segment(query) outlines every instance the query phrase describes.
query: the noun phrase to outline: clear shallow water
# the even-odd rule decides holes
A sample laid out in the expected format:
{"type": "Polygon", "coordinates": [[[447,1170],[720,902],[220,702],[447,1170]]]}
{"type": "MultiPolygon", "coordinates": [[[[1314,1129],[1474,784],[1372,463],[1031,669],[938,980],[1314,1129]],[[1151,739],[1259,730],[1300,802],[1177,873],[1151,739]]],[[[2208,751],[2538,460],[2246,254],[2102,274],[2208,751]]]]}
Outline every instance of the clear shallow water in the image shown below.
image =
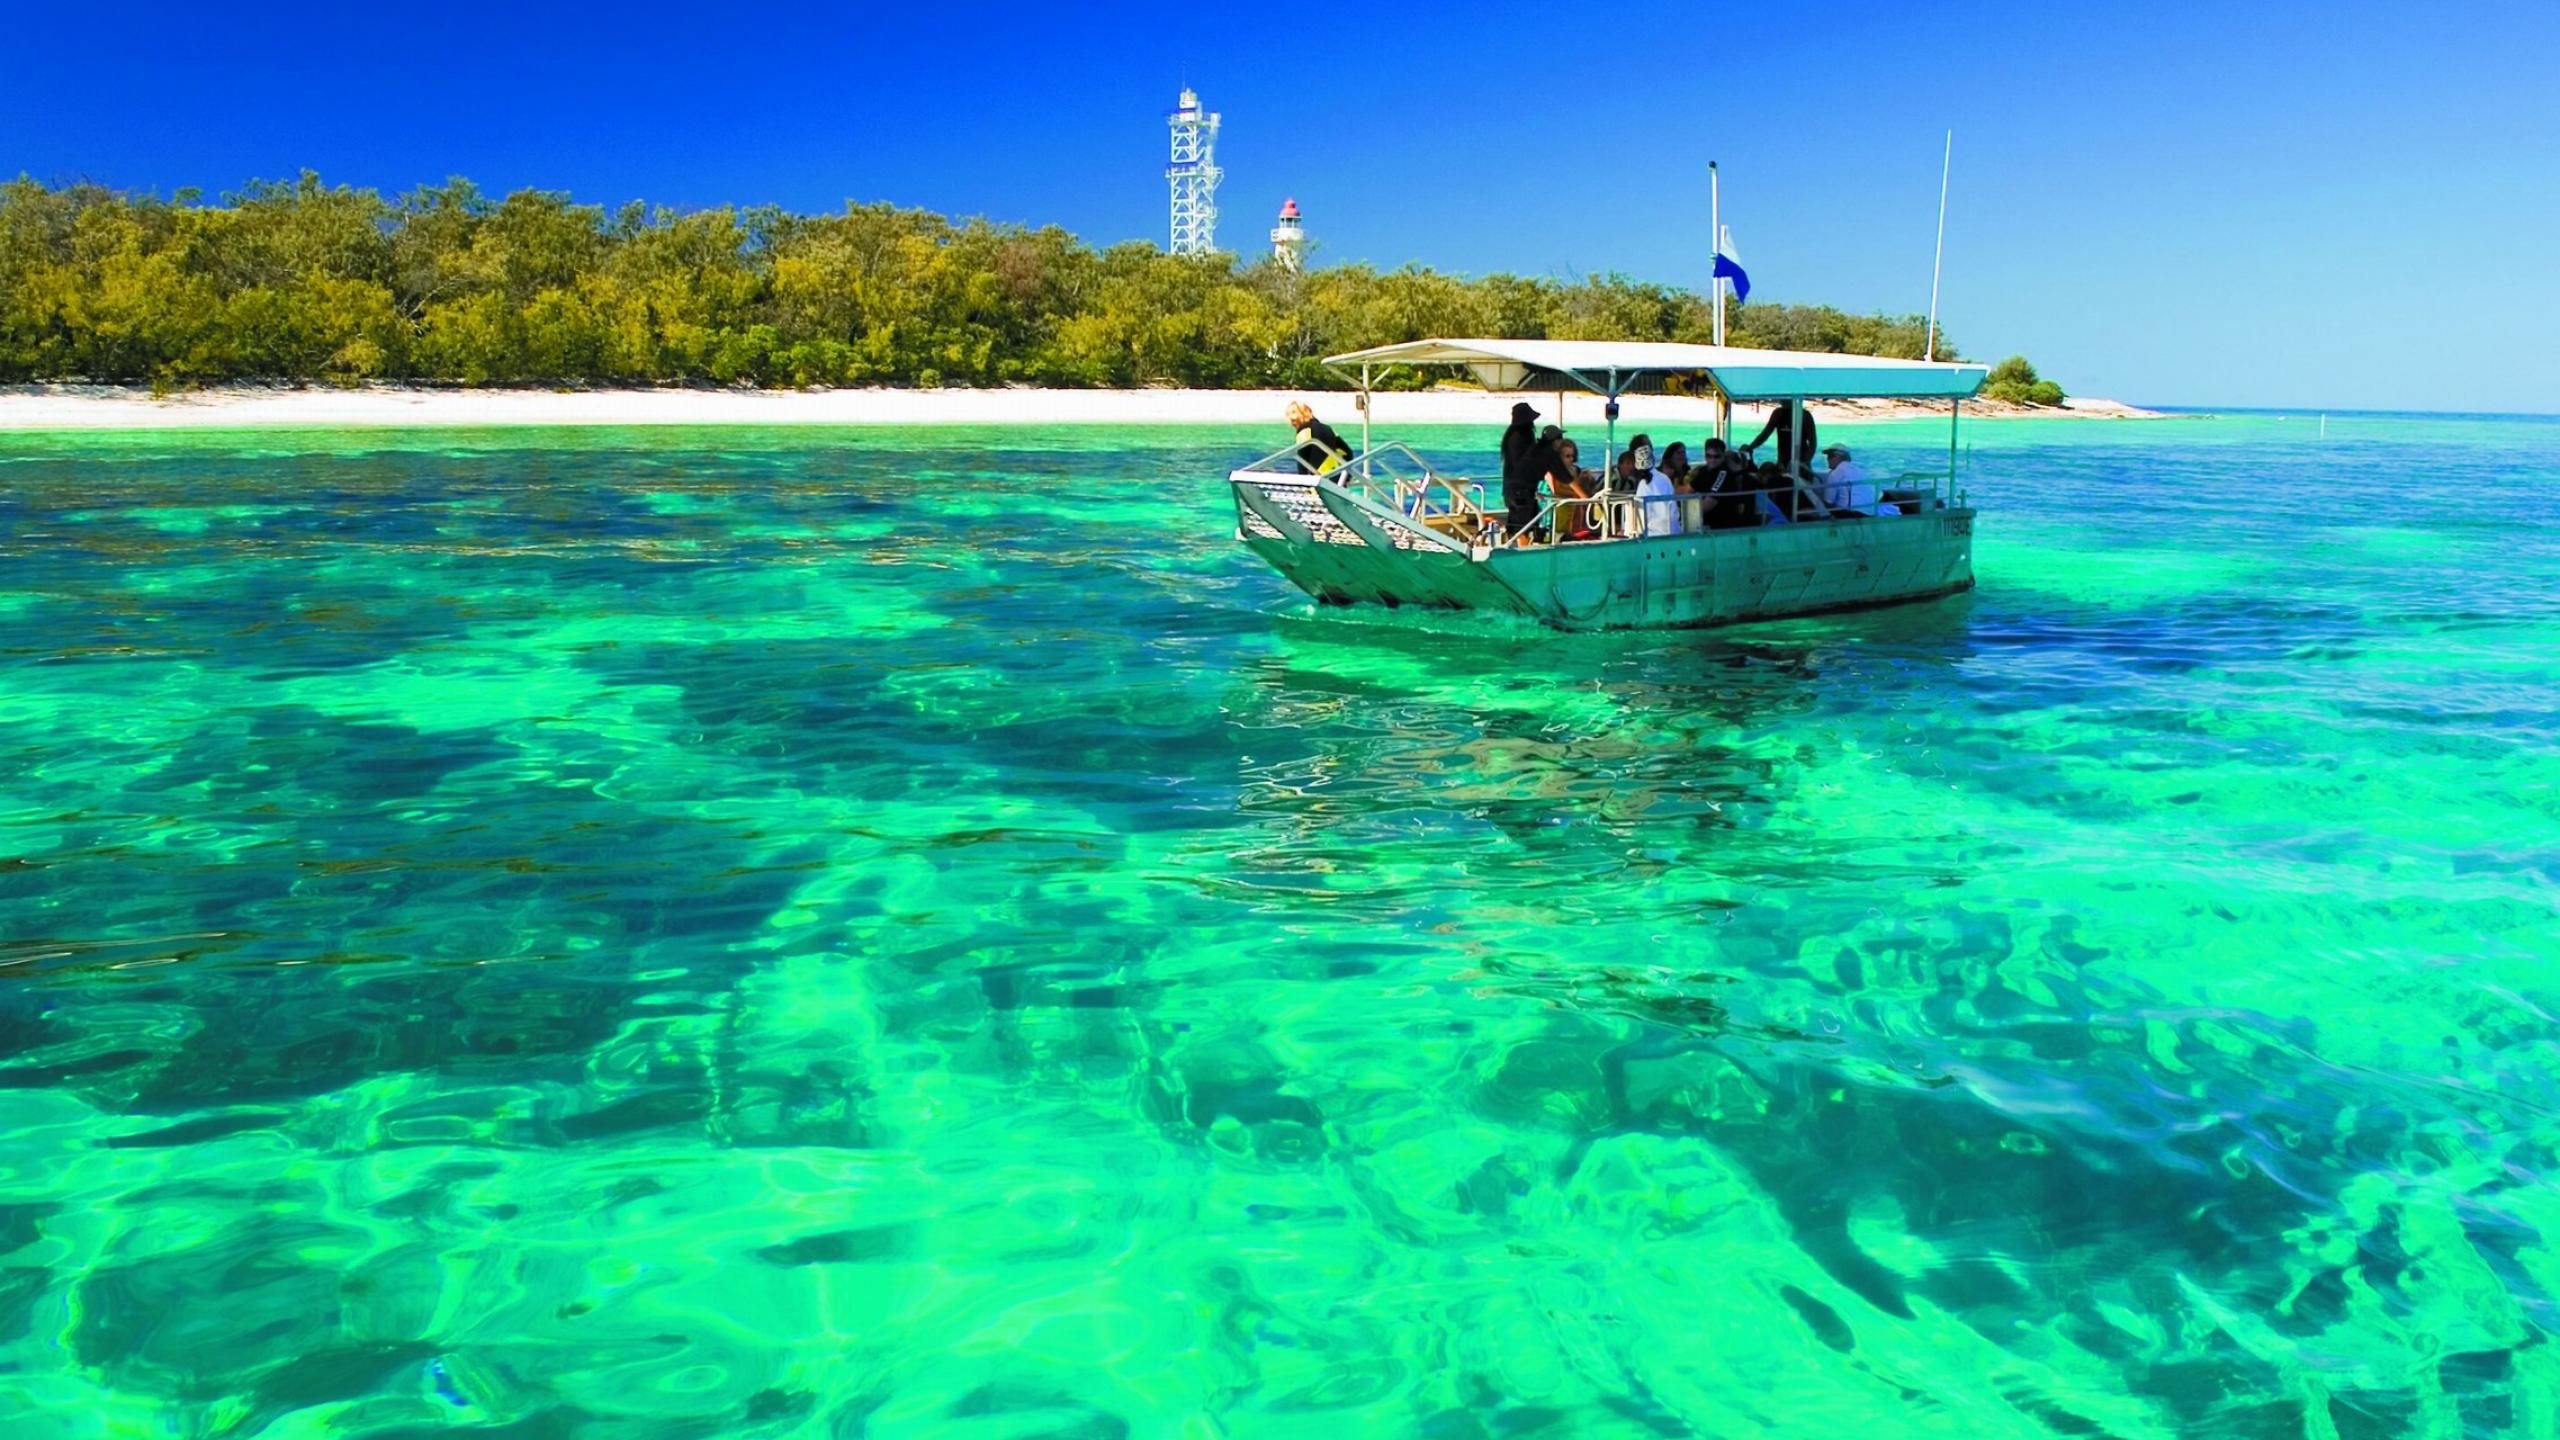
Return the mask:
{"type": "MultiPolygon", "coordinates": [[[[2552,1435],[2558,1414],[2559,1164],[2560,424],[2332,420],[2326,444],[2305,420],[1971,428],[1981,590],[1924,607],[1723,632],[1575,637],[1477,621],[1318,616],[1231,544],[1217,473],[1267,432],[758,432],[25,438],[0,449],[0,1411],[10,1435],[763,1436],[2552,1435]]],[[[1887,465],[1944,452],[1938,429],[1854,432],[1887,465]]]]}

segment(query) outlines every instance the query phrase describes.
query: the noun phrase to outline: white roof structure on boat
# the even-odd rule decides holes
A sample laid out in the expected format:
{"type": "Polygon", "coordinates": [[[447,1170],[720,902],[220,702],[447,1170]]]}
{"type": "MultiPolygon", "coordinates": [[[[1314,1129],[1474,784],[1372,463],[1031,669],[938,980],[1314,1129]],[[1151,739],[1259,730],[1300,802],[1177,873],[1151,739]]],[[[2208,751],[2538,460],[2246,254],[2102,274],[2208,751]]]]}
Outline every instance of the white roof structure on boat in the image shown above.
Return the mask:
{"type": "Polygon", "coordinates": [[[1707,375],[1729,399],[1754,401],[1796,397],[1958,399],[1973,397],[1987,378],[1986,366],[1961,362],[1929,362],[1821,352],[1798,352],[1678,343],[1572,340],[1424,339],[1328,357],[1327,365],[1462,365],[1491,390],[1550,389],[1561,379],[1604,395],[1656,387],[1672,375],[1707,375]]]}

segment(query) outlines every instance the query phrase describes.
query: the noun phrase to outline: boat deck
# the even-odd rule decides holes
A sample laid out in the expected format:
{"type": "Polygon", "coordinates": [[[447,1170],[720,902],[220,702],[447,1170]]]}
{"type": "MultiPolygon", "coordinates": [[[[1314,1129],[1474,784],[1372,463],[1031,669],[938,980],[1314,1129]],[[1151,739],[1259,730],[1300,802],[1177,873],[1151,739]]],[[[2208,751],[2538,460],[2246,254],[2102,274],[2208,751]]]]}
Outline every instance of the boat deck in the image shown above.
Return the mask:
{"type": "MultiPolygon", "coordinates": [[[[1643,504],[1626,496],[1549,501],[1534,528],[1506,536],[1477,483],[1434,470],[1409,448],[1395,444],[1322,477],[1303,474],[1288,454],[1231,473],[1239,539],[1321,603],[1491,610],[1526,615],[1566,629],[1697,626],[1924,599],[1970,588],[1973,511],[1945,491],[1945,476],[1900,476],[1895,489],[1913,494],[1906,513],[1645,534],[1643,504]],[[1572,523],[1592,527],[1589,539],[1557,535],[1559,511],[1583,509],[1572,523]]],[[[1711,497],[1689,496],[1677,501],[1691,526],[1711,497]]]]}

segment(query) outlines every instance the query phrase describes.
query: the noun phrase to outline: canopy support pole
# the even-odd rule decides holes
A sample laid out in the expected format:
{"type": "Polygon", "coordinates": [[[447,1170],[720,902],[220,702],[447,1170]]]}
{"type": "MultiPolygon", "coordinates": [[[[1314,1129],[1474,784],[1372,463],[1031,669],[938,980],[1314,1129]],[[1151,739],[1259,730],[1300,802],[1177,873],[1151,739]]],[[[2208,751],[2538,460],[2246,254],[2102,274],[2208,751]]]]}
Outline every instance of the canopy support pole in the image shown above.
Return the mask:
{"type": "Polygon", "coordinates": [[[1960,420],[1961,398],[1951,400],[1950,419],[1949,463],[1947,494],[1942,498],[1942,504],[1950,505],[1954,504],[1957,475],[1958,429],[1960,420]]]}
{"type": "Polygon", "coordinates": [[[1365,362],[1361,366],[1359,408],[1361,413],[1363,478],[1369,478],[1371,462],[1369,458],[1372,446],[1370,424],[1371,365],[1365,362]]]}
{"type": "Polygon", "coordinates": [[[1619,413],[1619,371],[1613,367],[1609,370],[1605,409],[1607,462],[1611,468],[1607,473],[1614,479],[1617,449],[1614,438],[1615,426],[1619,413]]]}
{"type": "Polygon", "coordinates": [[[1827,504],[1812,489],[1813,472],[1811,455],[1806,453],[1810,422],[1803,395],[1799,394],[1790,399],[1789,434],[1786,451],[1790,456],[1787,479],[1790,490],[1791,516],[1800,519],[1805,516],[1807,498],[1814,501],[1816,515],[1828,516],[1827,504]]]}

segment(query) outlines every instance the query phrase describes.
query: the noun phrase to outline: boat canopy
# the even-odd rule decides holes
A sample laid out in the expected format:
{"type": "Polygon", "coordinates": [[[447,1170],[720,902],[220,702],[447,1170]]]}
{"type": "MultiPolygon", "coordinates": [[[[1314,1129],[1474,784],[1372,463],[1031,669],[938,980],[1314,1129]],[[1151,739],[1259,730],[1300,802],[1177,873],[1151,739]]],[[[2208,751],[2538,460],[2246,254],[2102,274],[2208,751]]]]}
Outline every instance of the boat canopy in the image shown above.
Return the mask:
{"type": "Polygon", "coordinates": [[[1799,352],[1679,343],[1576,340],[1425,339],[1330,356],[1326,364],[1342,368],[1396,365],[1453,365],[1466,367],[1483,384],[1494,390],[1552,389],[1565,382],[1606,396],[1660,388],[1674,378],[1704,376],[1729,400],[1764,401],[1792,398],[1960,399],[1973,397],[1987,379],[1987,367],[1974,363],[1903,360],[1823,352],[1799,352]]]}

